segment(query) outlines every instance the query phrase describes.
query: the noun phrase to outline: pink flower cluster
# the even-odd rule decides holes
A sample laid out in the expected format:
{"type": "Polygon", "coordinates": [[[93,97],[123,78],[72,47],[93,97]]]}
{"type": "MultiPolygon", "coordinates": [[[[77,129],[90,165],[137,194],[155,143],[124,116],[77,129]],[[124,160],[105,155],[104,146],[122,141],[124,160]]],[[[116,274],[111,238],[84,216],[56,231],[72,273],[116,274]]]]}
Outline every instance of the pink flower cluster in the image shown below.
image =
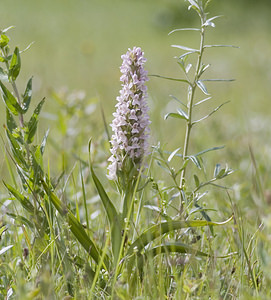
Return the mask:
{"type": "Polygon", "coordinates": [[[147,90],[145,83],[148,79],[146,70],[144,70],[144,64],[146,60],[144,57],[144,52],[138,47],[134,47],[132,50],[128,49],[127,53],[121,56],[123,62],[120,68],[122,75],[119,80],[122,82],[122,88],[120,91],[120,96],[117,97],[116,112],[113,113],[114,119],[111,125],[113,132],[111,140],[111,157],[109,158],[110,164],[108,168],[108,178],[115,181],[117,178],[117,171],[122,170],[123,163],[125,159],[131,159],[135,167],[139,168],[145,154],[146,154],[148,147],[147,139],[149,135],[149,125],[150,123],[148,113],[149,109],[146,102],[147,90]]]}

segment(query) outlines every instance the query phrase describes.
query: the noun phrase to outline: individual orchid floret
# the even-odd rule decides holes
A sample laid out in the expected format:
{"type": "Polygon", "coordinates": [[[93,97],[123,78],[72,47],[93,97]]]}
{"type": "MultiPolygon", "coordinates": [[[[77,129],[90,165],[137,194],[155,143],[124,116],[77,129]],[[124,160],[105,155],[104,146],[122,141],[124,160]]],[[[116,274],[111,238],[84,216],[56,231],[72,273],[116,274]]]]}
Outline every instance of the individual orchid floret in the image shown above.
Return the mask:
{"type": "Polygon", "coordinates": [[[122,75],[119,80],[122,82],[122,89],[120,90],[120,94],[117,98],[116,111],[113,115],[114,119],[111,125],[113,132],[111,140],[111,156],[109,159],[110,164],[108,168],[108,178],[112,180],[117,180],[119,172],[131,171],[131,168],[139,169],[148,150],[148,144],[147,140],[149,135],[149,125],[150,123],[148,113],[149,108],[146,101],[147,95],[147,88],[145,84],[148,79],[147,72],[144,68],[146,60],[140,47],[134,47],[132,50],[128,49],[127,53],[121,56],[123,62],[120,68],[122,75]]]}

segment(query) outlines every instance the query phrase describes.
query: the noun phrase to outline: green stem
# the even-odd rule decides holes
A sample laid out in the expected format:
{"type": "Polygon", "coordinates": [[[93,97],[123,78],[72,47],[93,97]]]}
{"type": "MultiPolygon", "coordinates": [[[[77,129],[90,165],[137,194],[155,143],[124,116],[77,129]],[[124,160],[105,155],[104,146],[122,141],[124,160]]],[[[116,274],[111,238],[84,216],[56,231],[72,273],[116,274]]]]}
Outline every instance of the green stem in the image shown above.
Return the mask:
{"type": "MultiPolygon", "coordinates": [[[[204,49],[204,42],[205,26],[203,25],[205,21],[205,15],[201,16],[201,36],[199,53],[193,82],[192,82],[191,86],[189,86],[188,102],[187,106],[188,110],[188,119],[186,123],[186,129],[184,145],[183,154],[183,160],[186,160],[188,153],[189,144],[190,140],[192,125],[193,127],[192,119],[193,105],[195,93],[197,85],[197,80],[199,79],[200,75],[200,71],[202,60],[203,53],[204,49]]],[[[186,171],[186,167],[183,168],[181,175],[180,184],[180,188],[184,190],[186,171]]],[[[183,205],[181,200],[180,212],[181,210],[182,212],[183,205]]]]}

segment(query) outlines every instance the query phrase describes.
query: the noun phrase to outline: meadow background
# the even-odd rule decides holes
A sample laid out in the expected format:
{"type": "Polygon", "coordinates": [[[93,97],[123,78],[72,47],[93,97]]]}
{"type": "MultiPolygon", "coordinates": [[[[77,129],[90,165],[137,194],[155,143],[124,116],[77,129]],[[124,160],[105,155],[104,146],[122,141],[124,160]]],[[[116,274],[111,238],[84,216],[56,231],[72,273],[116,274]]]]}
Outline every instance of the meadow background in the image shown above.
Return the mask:
{"type": "MultiPolygon", "coordinates": [[[[135,45],[142,47],[148,60],[146,67],[150,74],[180,76],[179,70],[172,56],[180,53],[169,45],[176,43],[182,43],[193,47],[198,41],[194,33],[178,33],[170,36],[166,35],[171,29],[196,25],[198,21],[195,14],[187,11],[185,2],[173,0],[143,1],[116,0],[112,1],[70,1],[21,1],[20,0],[2,1],[0,15],[2,28],[13,25],[17,28],[12,31],[12,42],[24,50],[30,42],[34,42],[30,50],[24,53],[21,80],[22,86],[30,74],[34,76],[34,84],[36,102],[45,96],[47,100],[45,109],[48,114],[43,116],[44,127],[50,127],[54,136],[54,112],[58,110],[58,104],[52,96],[52,92],[80,90],[85,91],[87,98],[95,98],[103,105],[108,122],[112,120],[111,116],[120,87],[119,78],[120,55],[135,45]]],[[[217,28],[209,30],[207,41],[237,45],[240,49],[211,49],[204,61],[211,62],[213,75],[235,78],[236,82],[228,84],[209,84],[208,88],[216,95],[215,104],[228,100],[232,102],[226,106],[214,125],[209,120],[201,130],[206,139],[200,142],[208,144],[215,142],[226,144],[229,152],[242,158],[247,155],[248,143],[260,154],[259,160],[270,152],[270,143],[268,143],[269,118],[270,72],[270,3],[266,1],[228,1],[216,0],[211,5],[211,13],[225,15],[217,23],[217,28]],[[216,136],[209,133],[215,125],[214,132],[223,134],[216,136]]],[[[173,126],[172,121],[163,122],[161,118],[173,103],[168,94],[176,95],[180,98],[185,95],[181,85],[152,78],[148,84],[149,90],[154,140],[166,140],[168,133],[173,126]]],[[[171,139],[164,142],[176,143],[178,139],[171,139]]],[[[94,135],[89,127],[89,136],[94,135]]],[[[233,169],[239,169],[238,165],[233,165],[233,169]]],[[[178,128],[181,136],[183,128],[178,128]]],[[[89,119],[97,118],[96,114],[89,119]]],[[[241,163],[239,157],[236,162],[241,163]]]]}
{"type": "MultiPolygon", "coordinates": [[[[180,44],[192,47],[198,43],[197,34],[183,32],[167,35],[172,29],[195,26],[198,22],[195,12],[187,12],[187,5],[184,1],[170,0],[114,0],[66,1],[2,0],[0,12],[0,27],[16,26],[8,33],[12,38],[12,44],[24,49],[33,41],[31,48],[22,55],[22,69],[19,80],[23,87],[30,74],[34,76],[34,103],[46,96],[46,103],[41,117],[40,130],[41,136],[50,127],[50,140],[45,154],[51,159],[51,173],[58,174],[64,166],[68,173],[76,161],[74,154],[87,159],[87,144],[90,137],[98,141],[105,133],[101,111],[103,107],[106,122],[110,124],[120,86],[119,77],[120,55],[126,52],[128,47],[141,46],[148,60],[146,66],[149,73],[175,77],[182,76],[173,57],[180,53],[177,49],[171,48],[170,44],[180,44]]],[[[260,237],[261,245],[261,265],[265,278],[271,278],[267,271],[271,266],[271,257],[267,247],[271,245],[271,182],[270,178],[271,166],[271,120],[270,116],[271,74],[271,5],[270,1],[227,0],[214,0],[209,9],[212,15],[226,16],[216,21],[216,28],[208,30],[207,43],[237,45],[239,49],[228,48],[211,49],[205,57],[206,63],[211,63],[212,67],[208,77],[235,78],[233,83],[209,83],[208,88],[214,96],[213,100],[203,108],[202,115],[209,109],[229,100],[231,100],[215,117],[204,122],[198,127],[192,141],[192,148],[198,152],[208,147],[226,145],[222,151],[212,153],[208,158],[211,164],[218,162],[222,164],[228,163],[236,172],[225,181],[232,189],[231,196],[239,208],[243,217],[245,235],[248,242],[262,222],[264,229],[260,237]]],[[[169,97],[170,93],[182,99],[186,92],[182,85],[152,77],[148,83],[151,121],[152,143],[156,145],[159,140],[170,152],[182,144],[184,129],[179,121],[169,120],[163,121],[163,116],[174,108],[175,102],[169,97]]],[[[224,210],[228,212],[228,198],[226,194],[210,200],[208,206],[217,208],[223,214],[224,210]]],[[[0,179],[9,178],[4,155],[4,146],[2,141],[0,157],[0,179]]],[[[0,189],[0,200],[5,198],[7,194],[2,183],[0,189]]],[[[101,159],[108,157],[108,146],[104,146],[101,159]]],[[[4,123],[4,103],[0,111],[0,121],[4,123]]],[[[5,135],[1,126],[0,133],[5,135]]]]}

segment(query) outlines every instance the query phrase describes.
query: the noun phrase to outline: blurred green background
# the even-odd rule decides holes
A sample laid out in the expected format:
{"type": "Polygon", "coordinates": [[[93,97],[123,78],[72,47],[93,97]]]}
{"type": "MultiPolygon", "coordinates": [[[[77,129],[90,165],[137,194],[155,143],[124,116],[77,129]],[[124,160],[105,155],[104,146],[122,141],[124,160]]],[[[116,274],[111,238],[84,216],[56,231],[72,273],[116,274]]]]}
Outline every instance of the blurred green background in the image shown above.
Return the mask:
{"type": "MultiPolygon", "coordinates": [[[[175,77],[183,76],[173,57],[183,52],[169,45],[180,44],[196,48],[199,42],[196,32],[179,32],[168,36],[168,32],[176,28],[198,26],[198,19],[194,12],[187,11],[187,2],[182,0],[64,0],[2,0],[0,12],[0,27],[16,26],[9,33],[13,46],[18,45],[20,49],[26,48],[30,42],[34,42],[31,48],[22,55],[22,72],[18,81],[22,91],[29,76],[34,76],[34,97],[36,104],[44,95],[47,100],[41,122],[42,135],[49,126],[51,128],[50,137],[57,142],[59,119],[57,115],[61,105],[52,94],[65,88],[69,90],[84,90],[91,104],[100,102],[104,109],[107,123],[111,123],[115,102],[120,88],[119,75],[120,57],[129,47],[138,46],[142,47],[148,60],[146,67],[149,73],[175,77]]],[[[204,59],[204,63],[211,63],[211,68],[205,77],[214,78],[236,78],[234,83],[210,83],[207,87],[213,96],[213,100],[200,108],[196,115],[203,116],[211,109],[226,101],[231,101],[211,119],[203,122],[196,131],[191,150],[200,151],[209,147],[225,144],[227,148],[216,155],[216,159],[229,163],[233,169],[246,171],[251,168],[248,146],[251,145],[259,162],[263,167],[263,177],[267,186],[270,166],[267,162],[271,160],[271,121],[270,117],[271,73],[271,1],[226,0],[213,0],[210,6],[210,16],[223,14],[223,18],[216,20],[216,28],[209,29],[206,43],[238,45],[241,49],[219,48],[208,50],[204,59]]],[[[181,122],[173,120],[163,121],[163,115],[176,108],[176,102],[169,97],[170,93],[185,102],[186,91],[182,84],[167,81],[152,77],[148,83],[150,100],[152,124],[152,143],[156,144],[160,140],[170,150],[182,145],[184,129],[181,122]]],[[[85,134],[80,142],[86,146],[90,136],[97,139],[104,130],[100,109],[96,109],[95,113],[90,113],[80,121],[85,134]]],[[[0,154],[0,173],[5,173],[4,156],[0,154]]],[[[4,104],[1,105],[1,123],[4,124],[4,104]]]]}

